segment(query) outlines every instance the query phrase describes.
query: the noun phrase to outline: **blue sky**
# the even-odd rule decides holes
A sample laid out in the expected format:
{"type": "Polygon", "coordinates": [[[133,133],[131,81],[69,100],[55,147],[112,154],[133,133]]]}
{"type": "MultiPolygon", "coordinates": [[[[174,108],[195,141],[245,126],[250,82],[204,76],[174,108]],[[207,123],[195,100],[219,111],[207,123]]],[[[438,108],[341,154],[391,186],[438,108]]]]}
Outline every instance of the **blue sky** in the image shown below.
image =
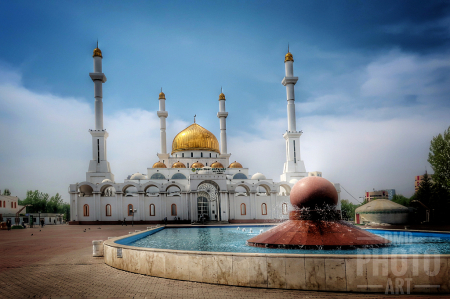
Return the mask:
{"type": "MultiPolygon", "coordinates": [[[[298,129],[305,131],[301,141],[302,158],[308,171],[322,170],[325,177],[341,184],[357,198],[367,189],[392,188],[407,196],[413,195],[413,176],[432,170],[426,161],[430,139],[450,126],[450,58],[449,54],[450,6],[448,1],[77,1],[5,1],[0,3],[0,139],[0,188],[9,188],[21,198],[28,189],[37,189],[51,194],[59,192],[67,199],[67,185],[84,179],[90,157],[90,136],[87,130],[93,127],[93,85],[88,75],[92,68],[92,52],[98,39],[103,55],[103,70],[109,80],[104,86],[105,128],[110,132],[108,157],[117,182],[136,171],[145,172],[157,159],[159,128],[156,116],[159,89],[163,87],[167,100],[169,145],[176,133],[191,123],[195,113],[200,124],[219,136],[218,97],[222,86],[227,99],[229,148],[233,159],[250,168],[250,173],[261,172],[278,181],[284,159],[284,142],[281,135],[287,128],[285,87],[280,83],[284,75],[284,59],[288,42],[294,57],[294,72],[300,82],[295,86],[298,129]]],[[[352,198],[343,191],[342,198],[352,198]]]]}

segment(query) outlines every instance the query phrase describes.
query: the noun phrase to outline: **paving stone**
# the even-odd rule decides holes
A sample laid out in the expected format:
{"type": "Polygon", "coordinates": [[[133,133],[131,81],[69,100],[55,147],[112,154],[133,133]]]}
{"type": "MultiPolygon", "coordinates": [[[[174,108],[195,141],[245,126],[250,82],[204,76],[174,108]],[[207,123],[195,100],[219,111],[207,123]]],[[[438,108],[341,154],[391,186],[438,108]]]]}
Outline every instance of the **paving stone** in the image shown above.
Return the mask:
{"type": "MultiPolygon", "coordinates": [[[[114,226],[89,226],[50,225],[40,228],[6,231],[0,231],[0,298],[171,298],[211,299],[216,298],[324,298],[383,298],[388,296],[373,294],[339,293],[270,289],[227,286],[166,279],[131,273],[113,268],[104,264],[103,259],[92,257],[92,240],[105,240],[109,237],[124,235],[128,234],[130,227],[114,226]]],[[[448,296],[415,295],[419,298],[448,298],[448,296]]],[[[136,225],[132,228],[145,230],[146,225],[136,225]]],[[[408,294],[407,298],[413,297],[408,294]]]]}

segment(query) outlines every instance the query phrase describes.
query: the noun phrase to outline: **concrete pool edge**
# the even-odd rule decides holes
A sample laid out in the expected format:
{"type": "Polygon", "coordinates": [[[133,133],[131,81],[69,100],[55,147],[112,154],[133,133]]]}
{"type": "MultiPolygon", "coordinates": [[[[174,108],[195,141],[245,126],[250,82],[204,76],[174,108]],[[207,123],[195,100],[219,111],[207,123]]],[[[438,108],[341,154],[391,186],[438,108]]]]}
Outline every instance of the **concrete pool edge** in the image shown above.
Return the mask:
{"type": "Polygon", "coordinates": [[[354,292],[374,292],[385,293],[393,288],[393,292],[401,290],[406,293],[448,293],[450,288],[449,276],[450,264],[450,255],[357,255],[250,253],[206,252],[143,248],[119,244],[115,242],[131,237],[141,238],[163,228],[154,229],[114,238],[104,242],[104,259],[105,263],[115,268],[135,273],[171,279],[237,286],[307,290],[354,292]],[[122,258],[118,257],[118,249],[122,251],[122,258]]]}

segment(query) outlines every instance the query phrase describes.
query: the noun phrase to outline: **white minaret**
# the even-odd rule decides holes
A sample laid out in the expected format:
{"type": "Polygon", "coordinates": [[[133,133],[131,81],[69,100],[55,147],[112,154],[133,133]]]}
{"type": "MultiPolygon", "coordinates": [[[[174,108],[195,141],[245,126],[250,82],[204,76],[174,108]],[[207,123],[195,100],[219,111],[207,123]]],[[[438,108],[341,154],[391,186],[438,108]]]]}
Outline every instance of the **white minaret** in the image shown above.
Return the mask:
{"type": "Polygon", "coordinates": [[[94,72],[89,74],[94,84],[95,108],[95,130],[89,130],[92,137],[92,150],[93,158],[90,162],[88,171],[86,174],[86,181],[93,183],[100,183],[105,179],[109,179],[114,182],[114,176],[111,172],[110,166],[107,160],[107,146],[106,142],[108,134],[103,127],[103,121],[102,84],[106,82],[106,77],[102,70],[102,53],[98,46],[98,41],[97,43],[97,47],[93,52],[94,72]]]}
{"type": "Polygon", "coordinates": [[[301,159],[300,152],[300,137],[303,131],[297,131],[296,127],[295,106],[295,100],[294,87],[298,80],[298,77],[294,77],[293,70],[293,62],[294,62],[292,54],[289,51],[285,56],[285,76],[281,83],[286,86],[287,102],[288,129],[283,136],[286,141],[286,161],[284,165],[283,173],[280,177],[281,181],[286,181],[288,182],[293,179],[297,179],[298,180],[309,175],[306,172],[304,163],[301,159]]]}
{"type": "Polygon", "coordinates": [[[161,93],[159,95],[159,110],[157,114],[160,119],[160,136],[161,150],[161,154],[167,154],[166,137],[166,118],[168,117],[168,113],[165,109],[165,95],[162,91],[162,87],[161,89],[161,93]]]}
{"type": "Polygon", "coordinates": [[[167,152],[166,135],[166,118],[168,117],[168,113],[165,109],[165,99],[166,101],[165,95],[162,91],[162,87],[161,89],[161,93],[159,95],[159,111],[157,111],[157,115],[160,119],[160,152],[158,155],[160,162],[164,163],[168,163],[169,155],[167,152]]]}
{"type": "Polygon", "coordinates": [[[226,102],[225,96],[221,89],[221,93],[219,96],[219,111],[217,114],[218,119],[219,117],[220,123],[220,153],[221,151],[220,157],[228,158],[226,163],[229,164],[228,160],[230,156],[231,155],[227,153],[227,148],[226,127],[226,119],[228,115],[228,112],[226,112],[225,107],[225,100],[226,102]]]}

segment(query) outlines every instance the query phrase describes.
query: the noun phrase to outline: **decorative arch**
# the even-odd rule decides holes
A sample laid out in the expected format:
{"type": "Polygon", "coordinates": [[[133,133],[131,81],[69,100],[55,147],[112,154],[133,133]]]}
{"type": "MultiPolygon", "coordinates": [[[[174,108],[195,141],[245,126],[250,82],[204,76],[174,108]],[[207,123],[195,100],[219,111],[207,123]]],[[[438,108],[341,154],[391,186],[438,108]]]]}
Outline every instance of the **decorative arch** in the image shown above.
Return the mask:
{"type": "Polygon", "coordinates": [[[181,193],[182,189],[181,188],[178,184],[169,184],[171,185],[167,186],[166,191],[168,196],[180,196],[180,195],[176,193],[181,193]],[[177,188],[178,190],[179,191],[174,191],[174,188],[177,188]],[[169,190],[170,189],[172,190],[169,190]]]}
{"type": "Polygon", "coordinates": [[[265,192],[266,190],[266,195],[269,196],[270,196],[270,193],[271,189],[267,183],[261,182],[262,183],[258,183],[256,186],[257,191],[259,186],[260,187],[264,188],[265,192]]]}
{"type": "Polygon", "coordinates": [[[279,183],[277,187],[278,189],[278,193],[280,194],[285,193],[285,196],[289,196],[292,188],[291,187],[288,183],[282,183],[284,182],[280,183],[279,183]],[[282,189],[286,190],[283,193],[282,189]]]}
{"type": "Polygon", "coordinates": [[[236,189],[239,187],[243,187],[246,191],[246,196],[250,196],[250,186],[246,184],[240,184],[236,186],[234,190],[236,193],[236,189]]]}
{"type": "Polygon", "coordinates": [[[139,184],[130,182],[127,182],[127,183],[123,185],[122,190],[123,193],[126,193],[126,190],[131,187],[134,187],[138,190],[136,191],[140,191],[139,184]]]}
{"type": "Polygon", "coordinates": [[[184,186],[177,182],[172,183],[171,181],[170,183],[169,183],[165,185],[163,185],[163,187],[161,189],[166,191],[167,193],[167,191],[170,187],[175,186],[179,188],[181,192],[182,191],[185,189],[184,186]]]}
{"type": "Polygon", "coordinates": [[[96,186],[89,182],[83,182],[78,185],[78,187],[79,193],[81,197],[89,197],[93,196],[93,192],[97,190],[96,186]]]}

